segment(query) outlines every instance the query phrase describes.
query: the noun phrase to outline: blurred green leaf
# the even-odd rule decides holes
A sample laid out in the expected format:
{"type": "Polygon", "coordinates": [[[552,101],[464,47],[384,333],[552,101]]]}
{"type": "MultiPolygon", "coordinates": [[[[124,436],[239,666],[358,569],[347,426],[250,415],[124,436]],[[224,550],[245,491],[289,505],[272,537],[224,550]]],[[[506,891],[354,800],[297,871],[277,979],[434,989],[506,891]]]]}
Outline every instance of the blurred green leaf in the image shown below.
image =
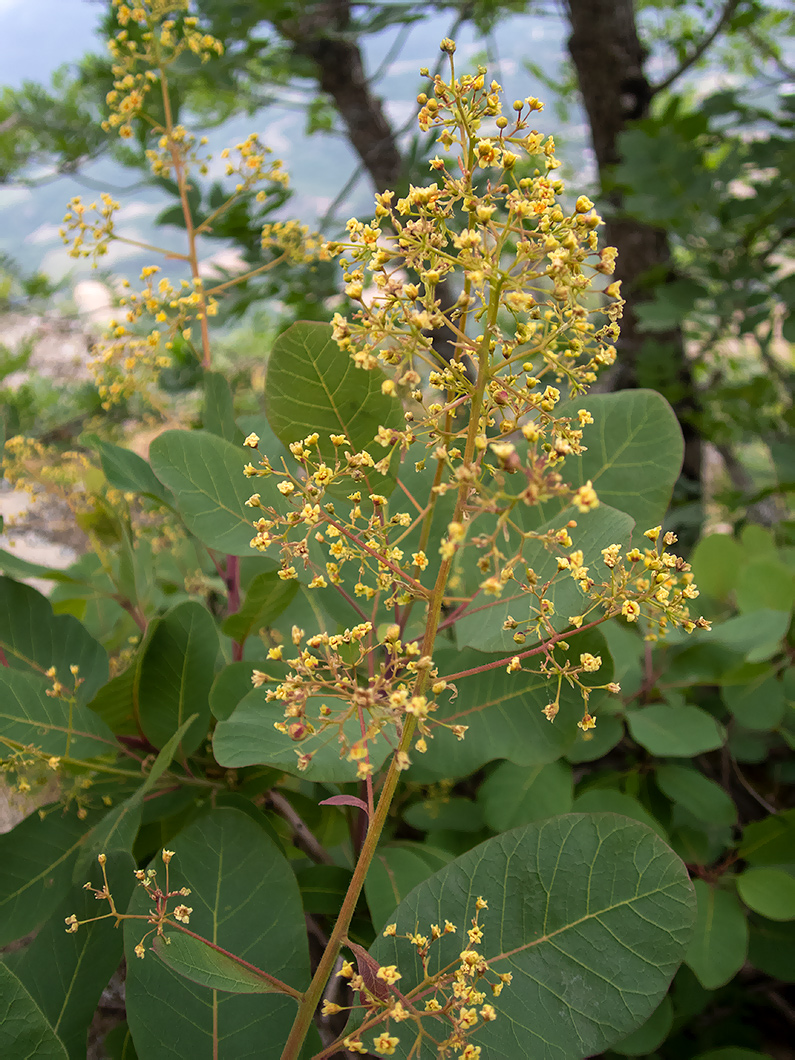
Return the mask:
{"type": "Polygon", "coordinates": [[[786,921],[795,919],[795,878],[783,870],[772,867],[751,867],[737,877],[738,894],[749,908],[771,920],[786,921]]]}
{"type": "Polygon", "coordinates": [[[219,644],[215,624],[206,609],[196,602],[190,601],[177,605],[160,618],[148,637],[138,666],[136,694],[140,724],[147,738],[157,747],[162,747],[192,713],[198,717],[183,739],[182,751],[187,755],[197,748],[206,735],[210,720],[209,693],[213,680],[219,644]]]}
{"type": "Polygon", "coordinates": [[[365,893],[375,929],[379,931],[387,924],[391,915],[410,892],[434,873],[450,862],[451,855],[436,847],[408,841],[386,843],[378,848],[365,881],[365,893]]]}
{"type": "Polygon", "coordinates": [[[33,1057],[43,1060],[68,1060],[68,1053],[36,1003],[20,981],[9,968],[0,961],[0,1054],[6,1060],[29,1060],[33,1057]]]}
{"type": "Polygon", "coordinates": [[[247,590],[244,602],[237,612],[227,617],[222,626],[222,631],[239,643],[243,643],[249,636],[258,631],[261,627],[270,625],[274,619],[284,612],[293,599],[299,587],[297,581],[280,579],[277,572],[264,572],[253,579],[247,590]]]}
{"type": "Polygon", "coordinates": [[[745,963],[748,949],[748,924],[744,913],[737,898],[734,894],[710,885],[697,879],[694,883],[698,904],[698,912],[695,933],[686,953],[685,961],[705,988],[713,990],[729,982],[745,963]]]}
{"type": "Polygon", "coordinates": [[[97,819],[79,820],[75,809],[64,813],[54,806],[42,818],[35,812],[9,832],[0,836],[0,945],[4,945],[31,932],[47,919],[70,888],[74,864],[83,841],[97,819]]]}
{"type": "Polygon", "coordinates": [[[571,767],[561,762],[525,767],[518,766],[511,762],[501,762],[479,787],[478,802],[482,807],[486,823],[493,831],[498,832],[572,810],[573,797],[571,767]]]}
{"type": "Polygon", "coordinates": [[[709,713],[694,705],[674,706],[663,702],[627,712],[627,721],[630,733],[637,742],[653,755],[664,757],[689,757],[721,747],[726,737],[723,728],[709,713]]]}
{"type": "Polygon", "coordinates": [[[78,666],[83,683],[78,686],[76,694],[79,702],[88,702],[108,678],[108,664],[105,650],[76,619],[68,615],[54,615],[49,601],[33,588],[4,577],[0,579],[0,646],[11,668],[43,675],[50,667],[55,667],[57,677],[66,688],[73,688],[75,681],[69,670],[72,665],[78,666]]]}
{"type": "Polygon", "coordinates": [[[701,820],[716,824],[733,825],[737,818],[737,810],[732,799],[719,785],[696,770],[681,765],[663,764],[656,769],[655,777],[658,785],[668,798],[686,807],[690,813],[701,820]]]}

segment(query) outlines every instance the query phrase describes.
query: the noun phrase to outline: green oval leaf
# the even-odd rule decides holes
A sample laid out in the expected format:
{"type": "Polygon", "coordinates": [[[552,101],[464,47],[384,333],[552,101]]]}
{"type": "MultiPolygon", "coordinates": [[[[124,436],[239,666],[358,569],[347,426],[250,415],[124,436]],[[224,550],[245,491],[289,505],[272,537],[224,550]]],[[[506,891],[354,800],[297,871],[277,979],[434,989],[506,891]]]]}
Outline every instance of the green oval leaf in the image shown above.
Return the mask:
{"type": "Polygon", "coordinates": [[[197,748],[206,734],[210,718],[209,697],[219,645],[216,627],[206,608],[191,600],[174,607],[158,620],[145,644],[137,675],[137,695],[139,720],[145,736],[160,749],[192,713],[198,718],[185,734],[182,747],[184,753],[189,754],[197,748]]]}
{"type": "Polygon", "coordinates": [[[54,615],[50,602],[33,588],[4,577],[0,579],[0,646],[10,667],[42,675],[51,667],[55,667],[57,677],[66,688],[73,688],[75,679],[70,672],[71,665],[79,666],[79,676],[84,682],[77,687],[77,700],[82,703],[88,702],[108,679],[107,652],[72,615],[54,615]]]}
{"type": "MultiPolygon", "coordinates": [[[[264,830],[249,815],[232,808],[218,808],[198,818],[168,844],[176,853],[169,867],[170,887],[188,886],[192,893],[184,900],[191,906],[190,929],[258,968],[266,968],[273,975],[299,990],[310,981],[305,924],[297,882],[286,860],[264,830]]],[[[127,960],[127,1009],[129,1025],[139,1057],[160,1056],[164,1042],[179,1042],[179,1056],[217,1056],[246,1060],[278,1060],[297,1009],[293,1000],[280,994],[233,994],[203,987],[181,976],[150,951],[151,939],[146,942],[147,954],[141,961],[133,951],[146,932],[146,923],[127,920],[124,931],[127,960]]],[[[150,904],[141,887],[136,890],[129,911],[144,914],[150,904]]],[[[163,864],[157,859],[158,880],[163,876],[163,864]]]]}
{"type": "Polygon", "coordinates": [[[20,981],[6,965],[0,962],[0,1054],[6,1060],[29,1060],[34,1057],[38,1060],[68,1060],[67,1052],[38,1006],[20,981]]]}
{"type": "Polygon", "coordinates": [[[80,439],[81,443],[89,446],[99,454],[103,471],[110,485],[116,489],[126,492],[135,492],[151,497],[173,508],[174,499],[157,478],[146,460],[130,450],[112,444],[99,438],[96,434],[83,435],[80,439]]]}
{"type": "Polygon", "coordinates": [[[782,813],[768,816],[759,821],[749,823],[744,829],[738,853],[745,860],[754,865],[776,865],[795,863],[795,808],[782,813]]]}
{"type": "Polygon", "coordinates": [[[112,732],[101,718],[89,708],[80,704],[71,704],[65,700],[47,695],[50,683],[34,674],[8,668],[0,668],[0,735],[24,746],[31,746],[50,756],[89,759],[117,751],[118,744],[112,732]]]}
{"type": "Polygon", "coordinates": [[[237,994],[281,994],[297,999],[297,992],[276,980],[265,972],[230,954],[215,949],[205,940],[176,931],[172,931],[164,936],[155,937],[152,948],[163,963],[183,977],[206,988],[237,994]]]}
{"type": "Polygon", "coordinates": [[[696,880],[694,884],[698,905],[698,913],[695,932],[684,960],[705,988],[712,991],[730,981],[745,963],[748,947],[748,923],[736,895],[713,887],[701,880],[696,880]]]}
{"type": "Polygon", "coordinates": [[[563,478],[577,485],[591,480],[602,503],[630,515],[642,531],[660,523],[666,513],[681,466],[684,450],[682,434],[675,414],[666,399],[654,390],[638,389],[578,398],[558,414],[576,415],[576,410],[584,408],[593,414],[594,424],[584,427],[583,442],[587,448],[583,454],[566,458],[563,478]]]}
{"type": "Polygon", "coordinates": [[[776,728],[782,721],[786,708],[786,703],[782,683],[775,675],[767,670],[754,680],[724,687],[721,694],[725,704],[739,723],[746,729],[761,731],[768,731],[776,728]]]}
{"type": "MultiPolygon", "coordinates": [[[[189,530],[208,547],[229,555],[248,556],[252,554],[250,542],[254,535],[252,510],[245,507],[245,502],[252,493],[251,483],[243,474],[248,452],[207,431],[165,431],[153,441],[150,450],[150,461],[158,479],[174,493],[180,514],[189,530]]],[[[261,494],[263,504],[278,505],[281,498],[270,479],[257,479],[257,491],[261,494]]]]}
{"type": "MultiPolygon", "coordinates": [[[[277,701],[266,702],[263,687],[249,692],[239,703],[228,718],[219,722],[213,734],[213,752],[217,762],[227,768],[238,768],[249,765],[267,765],[313,782],[324,783],[345,783],[356,779],[356,764],[340,754],[337,728],[330,728],[325,732],[296,741],[274,728],[274,723],[284,721],[284,706],[277,701]],[[306,770],[298,770],[298,754],[311,753],[313,757],[306,770]]],[[[382,734],[368,745],[370,760],[375,769],[379,768],[392,749],[382,734]]],[[[358,718],[352,717],[344,725],[344,732],[351,745],[362,736],[358,718]]],[[[320,705],[315,696],[307,700],[307,716],[315,717],[320,705]]],[[[346,704],[327,696],[322,700],[334,709],[342,709],[346,704]]]]}
{"type": "Polygon", "coordinates": [[[510,762],[502,762],[488,777],[478,790],[478,801],[482,806],[486,822],[491,829],[498,832],[558,814],[570,812],[572,806],[572,770],[562,761],[522,768],[510,762]]]}
{"type": "MultiPolygon", "coordinates": [[[[651,829],[610,814],[571,814],[514,830],[482,843],[415,888],[396,911],[397,935],[424,931],[448,918],[459,927],[459,935],[445,935],[431,946],[429,973],[457,964],[478,894],[490,904],[478,917],[485,937],[478,947],[496,973],[511,972],[514,979],[495,1002],[499,1018],[476,1031],[472,1039],[492,1059],[516,1060],[519,1041],[523,1054],[542,1060],[594,1055],[616,1043],[647,1020],[663,998],[691,934],[695,913],[694,895],[683,864],[651,829]]],[[[381,964],[398,964],[403,975],[399,988],[406,995],[425,978],[421,963],[407,940],[380,937],[370,952],[381,964]]],[[[406,1058],[415,1041],[409,1023],[401,1023],[398,1055],[406,1058]]],[[[434,1037],[444,1037],[444,1024],[434,1024],[434,1037]]]]}
{"type": "Polygon", "coordinates": [[[656,771],[657,784],[669,799],[686,807],[688,811],[700,820],[716,825],[733,825],[737,818],[737,810],[733,801],[720,785],[712,781],[696,770],[681,765],[665,764],[658,767],[656,771]]]}
{"type": "Polygon", "coordinates": [[[222,626],[223,632],[239,643],[243,643],[249,636],[264,626],[272,624],[272,620],[281,615],[290,604],[298,590],[298,582],[294,580],[286,581],[280,578],[276,572],[266,572],[255,576],[249,587],[243,604],[237,612],[227,617],[222,626]]]}
{"type": "Polygon", "coordinates": [[[63,813],[54,806],[42,820],[36,812],[18,824],[12,831],[0,836],[0,946],[30,933],[48,917],[69,889],[72,879],[72,871],[81,845],[93,822],[80,821],[74,811],[63,813]]]}
{"type": "Polygon", "coordinates": [[[788,873],[780,869],[769,867],[749,868],[737,878],[738,891],[741,898],[749,908],[771,920],[786,921],[795,919],[795,879],[788,873]]]}
{"type": "MultiPolygon", "coordinates": [[[[368,449],[376,462],[388,451],[373,443],[379,426],[401,429],[405,426],[399,401],[381,392],[381,384],[386,378],[379,368],[369,371],[357,368],[350,356],[338,348],[328,324],[298,321],[281,334],[274,343],[268,363],[265,396],[266,417],[276,435],[286,446],[318,431],[318,451],[328,465],[334,467],[338,452],[329,439],[330,434],[345,435],[355,450],[368,449]]],[[[364,468],[368,492],[389,493],[395,482],[364,468]]]]}
{"type": "MultiPolygon", "coordinates": [[[[518,622],[520,629],[529,625],[528,595],[520,590],[517,583],[508,581],[501,599],[486,610],[482,608],[491,602],[481,594],[477,595],[470,613],[464,613],[454,626],[459,647],[472,647],[484,652],[518,652],[512,629],[502,628],[509,615],[518,622]]],[[[543,533],[551,529],[562,529],[573,518],[578,526],[571,530],[573,549],[581,549],[586,557],[600,557],[600,550],[614,543],[625,545],[629,543],[634,524],[630,516],[602,504],[598,508],[583,515],[574,508],[569,507],[540,527],[524,525],[535,514],[535,508],[520,505],[514,512],[517,523],[525,529],[543,533]]],[[[552,581],[544,597],[554,605],[554,613],[550,620],[555,630],[560,631],[570,627],[569,618],[582,614],[588,605],[588,598],[567,571],[558,571],[557,554],[536,541],[530,540],[524,546],[523,561],[534,570],[540,584],[552,581]]],[[[458,553],[456,569],[462,573],[467,592],[477,593],[483,578],[477,567],[478,551],[471,547],[466,547],[458,553]]],[[[602,567],[602,576],[609,578],[609,568],[602,567]]],[[[478,520],[474,533],[484,533],[478,520]]],[[[579,635],[574,643],[580,644],[579,635]]]]}
{"type": "Polygon", "coordinates": [[[689,757],[719,748],[724,742],[725,732],[722,726],[706,711],[694,705],[673,706],[663,702],[627,712],[627,722],[631,736],[643,747],[653,755],[672,757],[689,757]]]}
{"type": "Polygon", "coordinates": [[[638,799],[617,790],[610,788],[593,787],[579,795],[574,801],[573,808],[576,812],[608,812],[622,815],[647,826],[653,830],[664,839],[666,835],[664,828],[646,809],[638,799]]]}
{"type": "MultiPolygon", "coordinates": [[[[564,684],[561,691],[559,715],[550,723],[542,712],[551,699],[550,683],[541,675],[526,672],[506,673],[505,664],[492,669],[455,680],[458,696],[446,691],[438,697],[439,708],[432,718],[450,724],[468,725],[464,739],[459,741],[448,730],[438,729],[425,754],[413,753],[409,778],[420,783],[468,775],[489,761],[505,759],[521,766],[542,765],[556,760],[575,744],[579,730],[576,726],[584,711],[580,692],[564,684]]],[[[494,657],[471,649],[457,652],[440,651],[433,654],[442,676],[462,673],[494,661],[494,657]]],[[[600,684],[612,679],[612,665],[604,640],[595,629],[572,639],[572,651],[602,654],[603,666],[594,676],[600,684]]],[[[590,698],[592,711],[598,716],[600,702],[607,694],[596,690],[590,698]]]]}
{"type": "Polygon", "coordinates": [[[450,830],[467,833],[480,831],[484,827],[483,811],[479,804],[465,798],[429,798],[412,804],[403,811],[403,820],[418,831],[433,832],[450,830]]]}
{"type": "Polygon", "coordinates": [[[388,923],[391,916],[406,896],[419,884],[450,862],[452,855],[435,847],[409,841],[401,841],[386,844],[378,848],[365,881],[365,894],[372,918],[374,928],[379,931],[388,923]]]}

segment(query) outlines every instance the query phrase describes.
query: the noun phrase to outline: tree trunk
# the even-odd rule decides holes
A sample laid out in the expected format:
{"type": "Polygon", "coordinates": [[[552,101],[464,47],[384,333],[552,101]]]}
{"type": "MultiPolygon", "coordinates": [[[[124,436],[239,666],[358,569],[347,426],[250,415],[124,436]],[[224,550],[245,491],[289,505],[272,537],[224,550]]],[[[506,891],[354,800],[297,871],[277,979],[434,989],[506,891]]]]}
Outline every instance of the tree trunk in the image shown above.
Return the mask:
{"type": "Polygon", "coordinates": [[[276,28],[291,42],[295,53],[311,60],[316,65],[319,87],[332,98],[346,128],[349,141],[369,174],[377,190],[381,191],[399,184],[403,171],[403,161],[392,129],[385,115],[381,100],[373,93],[365,72],[361,51],[357,41],[350,31],[350,3],[346,0],[326,0],[319,3],[307,3],[299,17],[275,21],[276,28]]]}
{"type": "MultiPolygon", "coordinates": [[[[643,68],[647,52],[639,39],[632,0],[568,0],[568,12],[572,32],[568,44],[590,125],[592,141],[601,180],[606,185],[610,169],[620,161],[619,136],[631,121],[648,116],[653,90],[643,68]]],[[[612,382],[614,389],[630,389],[638,386],[638,367],[647,338],[638,328],[637,306],[646,298],[644,277],[674,279],[667,233],[621,214],[623,205],[620,193],[612,192],[605,197],[605,242],[618,248],[615,278],[621,280],[626,303],[618,348],[619,360],[612,382]]],[[[667,374],[673,381],[672,401],[685,437],[685,455],[682,475],[691,490],[700,496],[702,445],[692,417],[697,407],[697,398],[680,328],[665,332],[654,334],[654,345],[661,347],[658,356],[670,356],[675,362],[667,374]]]]}

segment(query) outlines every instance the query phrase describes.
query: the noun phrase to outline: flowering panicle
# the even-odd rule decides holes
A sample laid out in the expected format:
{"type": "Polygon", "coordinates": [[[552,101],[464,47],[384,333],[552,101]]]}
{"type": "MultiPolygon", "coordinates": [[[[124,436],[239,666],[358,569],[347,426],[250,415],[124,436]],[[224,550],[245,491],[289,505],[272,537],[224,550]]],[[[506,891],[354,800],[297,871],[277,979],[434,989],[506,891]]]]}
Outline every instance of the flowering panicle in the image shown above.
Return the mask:
{"type": "Polygon", "coordinates": [[[153,903],[153,907],[145,914],[124,914],[117,911],[108,883],[106,869],[106,856],[103,852],[97,856],[103,875],[103,887],[96,888],[88,881],[83,888],[92,892],[97,900],[109,902],[110,912],[81,921],[73,914],[65,918],[67,933],[76,933],[81,925],[111,917],[115,917],[117,926],[124,919],[140,919],[151,925],[152,929],[148,931],[134,948],[135,956],[143,960],[146,952],[145,942],[152,934],[161,937],[167,945],[170,941],[166,928],[189,924],[193,908],[180,901],[169,911],[169,900],[176,898],[188,898],[192,892],[187,886],[171,890],[169,882],[169,866],[174,855],[173,851],[162,849],[161,856],[165,869],[165,885],[161,888],[157,881],[157,869],[151,868],[134,870],[134,876],[153,903]]]}
{"type": "MultiPolygon", "coordinates": [[[[478,896],[466,940],[455,959],[449,960],[457,927],[449,922],[430,925],[427,934],[418,930],[398,935],[396,924],[388,925],[382,935],[406,941],[421,961],[424,977],[418,986],[404,994],[400,988],[401,973],[395,965],[373,967],[356,951],[359,969],[347,960],[337,974],[347,980],[349,988],[359,994],[359,1005],[349,1005],[350,1010],[364,1009],[360,1029],[345,1038],[343,1044],[350,1052],[363,1053],[368,1052],[366,1032],[380,1030],[372,1040],[372,1049],[379,1055],[393,1055],[402,1038],[408,1033],[428,1042],[439,1057],[459,1056],[471,1060],[479,1060],[483,1049],[469,1039],[483,1026],[499,1018],[493,1001],[512,980],[512,973],[497,973],[481,951],[485,933],[479,917],[489,904],[478,896]],[[447,940],[444,956],[437,952],[443,940],[447,940]],[[436,972],[431,966],[443,966],[436,972]]],[[[341,1011],[344,1006],[330,1005],[323,1012],[341,1011]]]]}
{"type": "MultiPolygon", "coordinates": [[[[145,244],[118,231],[114,218],[121,205],[107,193],[88,205],[79,197],[72,198],[60,232],[71,257],[93,259],[94,267],[113,241],[151,250],[187,265],[192,279],[173,282],[161,277],[155,284],[150,277],[160,269],[152,264],[143,270],[144,287],[136,292],[124,291],[118,301],[124,317],[111,321],[104,339],[94,347],[92,363],[104,409],[139,392],[157,407],[156,387],[162,370],[170,365],[176,340],[186,341],[207,368],[210,362],[207,320],[219,309],[212,290],[205,291],[196,252],[196,236],[211,233],[219,218],[246,194],[267,210],[279,202],[289,182],[282,165],[255,133],[221,153],[226,177],[234,179],[234,186],[220,205],[194,208],[189,192],[197,190],[191,177],[207,175],[214,158],[205,152],[207,137],[197,137],[173,118],[168,76],[172,65],[189,52],[204,62],[224,52],[220,41],[200,29],[198,17],[188,16],[188,0],[148,0],[131,4],[112,0],[119,29],[109,43],[113,64],[114,84],[106,99],[110,112],[102,128],[116,129],[124,139],[132,136],[136,122],[145,144],[145,153],[153,175],[173,181],[177,186],[188,237],[188,252],[179,254],[145,244]]],[[[262,272],[283,260],[304,261],[323,255],[318,239],[297,222],[269,222],[263,225],[260,244],[272,257],[253,272],[262,272]]]]}
{"type": "MultiPolygon", "coordinates": [[[[300,770],[308,767],[319,746],[335,740],[341,755],[356,765],[358,779],[366,779],[373,771],[367,746],[387,727],[400,727],[404,718],[410,716],[416,720],[419,737],[415,745],[420,754],[425,750],[433,728],[442,725],[462,737],[465,726],[450,726],[432,718],[438,704],[433,697],[412,693],[412,685],[419,673],[428,673],[434,697],[450,687],[438,674],[430,659],[422,656],[416,642],[402,643],[399,626],[395,625],[386,630],[384,644],[374,644],[372,623],[365,622],[337,634],[320,633],[307,638],[303,629],[293,627],[291,640],[297,654],[286,660],[292,671],[279,682],[263,671],[254,669],[252,679],[253,687],[264,687],[266,700],[284,703],[284,720],[275,722],[275,728],[300,745],[296,750],[300,770]],[[352,739],[346,729],[346,722],[359,719],[361,736],[352,739]],[[372,674],[365,685],[358,676],[363,668],[372,674]]],[[[285,660],[284,644],[269,650],[269,659],[285,660]]],[[[402,770],[411,765],[407,754],[398,763],[402,770]]]]}
{"type": "MultiPolygon", "coordinates": [[[[650,620],[649,636],[658,636],[669,623],[695,629],[685,603],[696,594],[683,560],[653,551],[644,560],[654,575],[638,578],[635,553],[616,543],[603,550],[603,566],[575,545],[578,523],[601,504],[594,483],[567,480],[567,459],[585,452],[593,414],[570,400],[585,392],[601,368],[613,364],[623,302],[618,283],[610,282],[616,251],[597,246],[601,219],[585,195],[564,211],[554,141],[529,128],[530,116],[542,106],[534,97],[514,102],[511,122],[502,113],[501,86],[484,73],[456,77],[449,43],[451,77],[435,77],[430,92],[419,95],[421,128],[435,131],[445,154],[430,161],[433,180],[397,199],[391,191],[377,193],[373,221],[349,220],[347,240],[325,244],[325,252],[339,257],[352,315],[335,314],[332,337],[359,369],[385,371],[381,392],[403,400],[405,429],[381,426],[369,444],[355,449],[344,434],[321,438],[317,431],[289,446],[295,464],[274,468],[265,456],[244,468],[247,478],[276,478],[278,505],[253,492],[246,504],[260,511],[251,543],[259,552],[279,548],[283,580],[310,571],[309,589],[332,587],[354,599],[396,611],[395,635],[376,650],[371,633],[359,661],[368,665],[369,685],[361,745],[349,748],[341,730],[362,690],[324,646],[293,661],[294,673],[269,694],[286,702],[286,718],[276,726],[296,740],[338,725],[342,752],[360,754],[359,775],[369,770],[365,745],[391,721],[400,733],[403,714],[414,697],[406,680],[405,651],[395,653],[413,606],[429,601],[443,571],[449,596],[476,581],[475,600],[456,596],[455,614],[496,604],[506,592],[525,601],[522,616],[504,621],[519,646],[530,636],[540,646],[506,658],[507,673],[533,672],[557,681],[557,694],[543,712],[553,721],[563,682],[581,690],[584,732],[596,725],[587,705],[594,688],[621,691],[615,682],[592,685],[602,659],[586,652],[570,658],[552,596],[564,578],[575,580],[583,605],[567,620],[572,629],[616,615],[650,620]],[[544,532],[533,529],[526,510],[542,505],[573,509],[578,517],[544,532]],[[444,532],[434,540],[430,520],[447,493],[458,498],[444,532]],[[345,707],[326,708],[335,720],[307,716],[306,709],[316,696],[332,696],[345,707]],[[553,572],[540,577],[528,559],[540,546],[557,561],[553,572]],[[437,466],[429,497],[415,495],[412,476],[437,466]],[[399,459],[402,492],[381,493],[376,476],[392,474],[399,459]],[[421,526],[420,548],[403,544],[421,526]],[[439,353],[439,334],[451,336],[447,354],[439,353]],[[535,670],[527,661],[539,653],[535,670]]],[[[257,451],[259,439],[253,434],[244,444],[257,451]]],[[[427,745],[422,716],[419,749],[427,745]]],[[[434,678],[432,654],[423,663],[434,678]]]]}

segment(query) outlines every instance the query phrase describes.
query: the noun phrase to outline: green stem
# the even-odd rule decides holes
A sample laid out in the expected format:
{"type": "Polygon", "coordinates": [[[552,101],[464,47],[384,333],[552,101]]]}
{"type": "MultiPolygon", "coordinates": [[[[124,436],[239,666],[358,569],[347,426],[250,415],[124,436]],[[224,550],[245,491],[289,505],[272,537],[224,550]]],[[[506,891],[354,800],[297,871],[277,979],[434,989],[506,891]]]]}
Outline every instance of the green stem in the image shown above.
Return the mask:
{"type": "MultiPolygon", "coordinates": [[[[401,772],[398,766],[399,756],[409,751],[417,722],[415,716],[409,715],[406,719],[397,752],[392,759],[376,810],[368,829],[353,876],[328,943],[311,983],[304,997],[284,1048],[281,1060],[297,1060],[311,1023],[348,932],[351,920],[384,827],[401,772]]],[[[485,389],[489,374],[489,326],[486,330],[478,352],[478,378],[473,396],[464,457],[465,464],[472,462],[485,389]]],[[[422,649],[422,656],[432,655],[445,589],[452,565],[452,556],[442,561],[430,601],[422,649]]],[[[461,517],[469,488],[467,483],[460,483],[453,518],[457,522],[461,517]]],[[[499,287],[495,287],[491,301],[488,323],[493,324],[499,304],[499,287]]],[[[428,669],[423,669],[417,677],[413,694],[421,694],[428,680],[428,669]]]]}

